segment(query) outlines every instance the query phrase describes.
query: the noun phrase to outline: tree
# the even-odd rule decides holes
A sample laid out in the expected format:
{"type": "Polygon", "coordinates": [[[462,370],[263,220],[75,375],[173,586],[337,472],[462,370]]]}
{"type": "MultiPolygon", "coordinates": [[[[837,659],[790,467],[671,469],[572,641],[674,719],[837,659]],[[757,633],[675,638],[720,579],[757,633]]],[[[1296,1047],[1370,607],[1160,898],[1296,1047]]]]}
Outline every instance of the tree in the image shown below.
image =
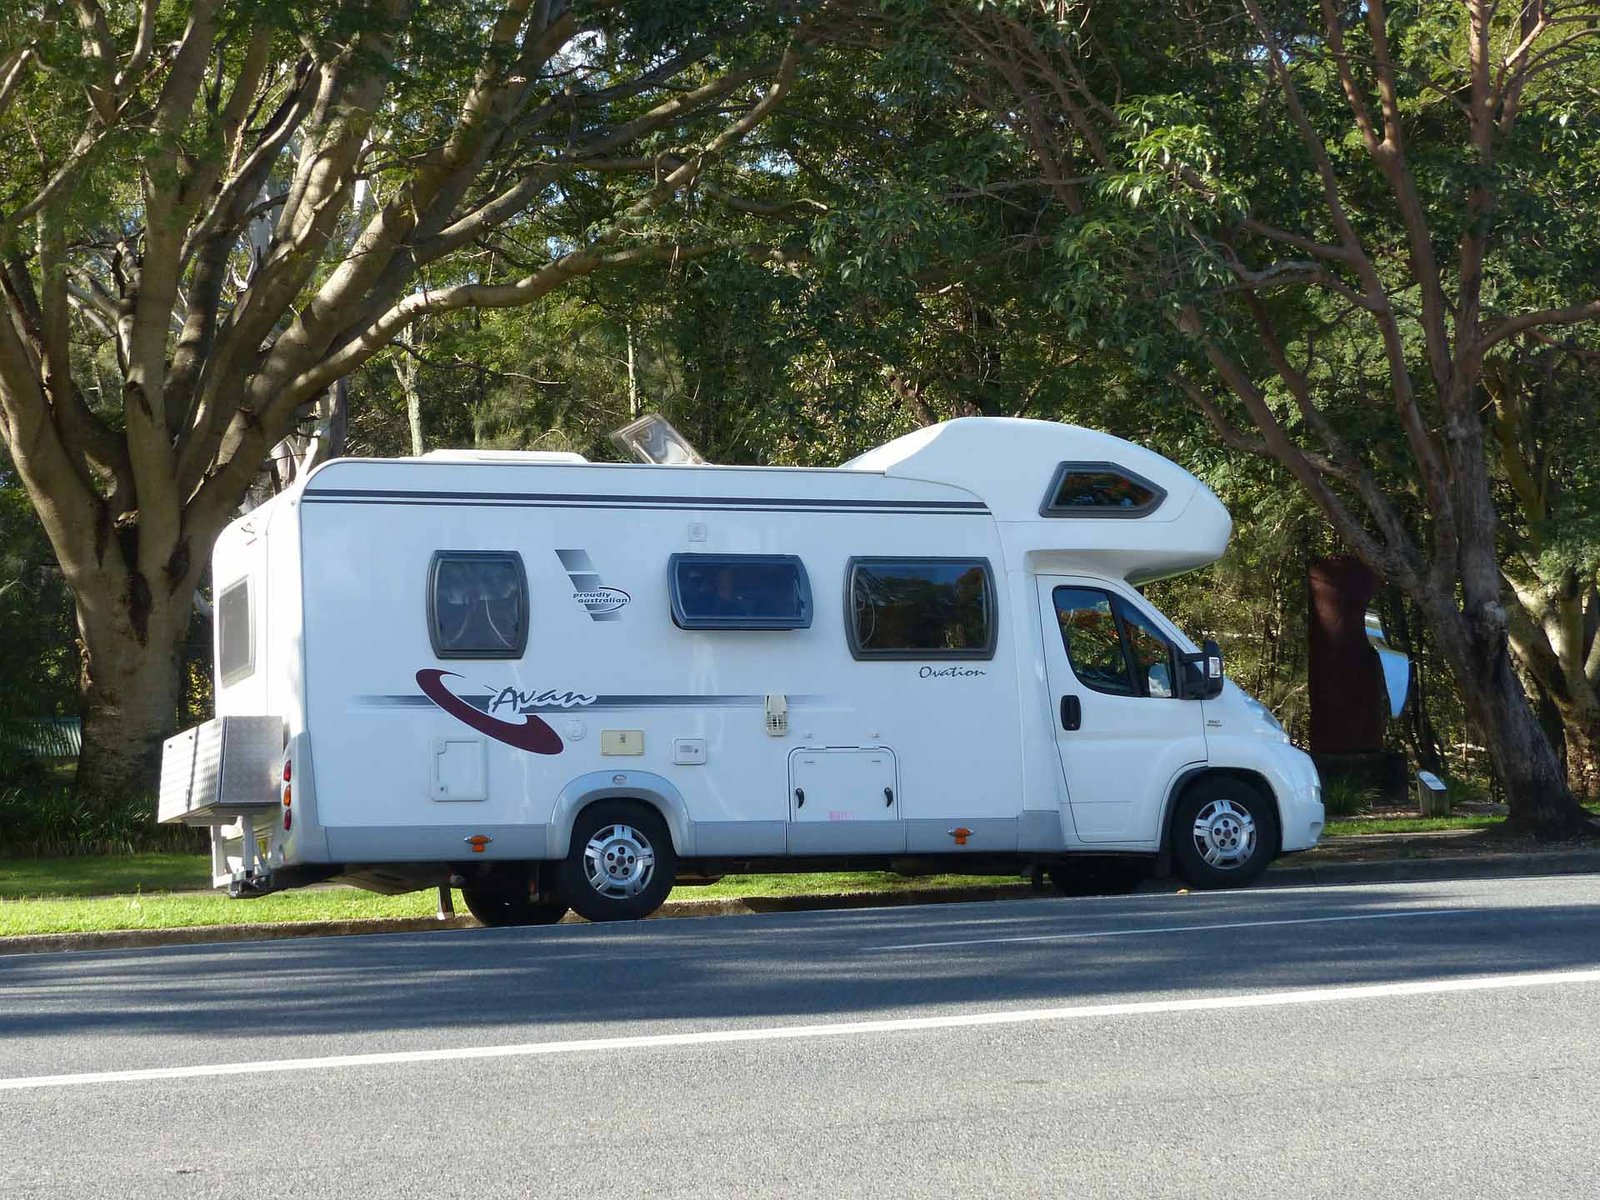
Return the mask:
{"type": "Polygon", "coordinates": [[[78,793],[88,805],[153,783],[160,738],[172,728],[179,686],[178,653],[215,537],[236,511],[267,453],[321,394],[425,315],[526,304],[594,272],[701,256],[723,239],[712,190],[736,202],[750,137],[790,89],[798,67],[798,22],[773,8],[739,2],[570,4],[562,0],[300,0],[286,5],[33,0],[0,30],[0,148],[9,166],[0,188],[0,435],[35,506],[75,602],[83,655],[81,702],[86,723],[78,793]],[[667,228],[694,188],[701,193],[694,221],[667,228]]]}
{"type": "Polygon", "coordinates": [[[1540,699],[1558,718],[1551,735],[1564,748],[1571,787],[1592,797],[1600,797],[1600,377],[1595,370],[1600,354],[1567,345],[1534,343],[1496,357],[1485,365],[1484,389],[1492,403],[1490,423],[1504,518],[1503,572],[1508,585],[1508,629],[1512,647],[1540,699]]]}
{"type": "Polygon", "coordinates": [[[1551,836],[1591,832],[1513,668],[1495,467],[1486,422],[1486,368],[1535,339],[1594,340],[1600,313],[1594,237],[1600,4],[1453,0],[1389,10],[1381,0],[1266,3],[1246,0],[1128,6],[1054,0],[996,4],[904,3],[886,20],[864,9],[857,16],[868,37],[908,61],[949,63],[936,84],[961,91],[1007,140],[982,168],[967,168],[983,201],[1027,205],[1050,238],[1050,259],[1025,285],[1060,314],[1068,337],[1120,350],[1151,388],[1193,404],[1228,447],[1281,462],[1349,548],[1412,599],[1451,672],[1510,799],[1512,828],[1551,836]],[[934,39],[938,55],[908,51],[934,39]]]}

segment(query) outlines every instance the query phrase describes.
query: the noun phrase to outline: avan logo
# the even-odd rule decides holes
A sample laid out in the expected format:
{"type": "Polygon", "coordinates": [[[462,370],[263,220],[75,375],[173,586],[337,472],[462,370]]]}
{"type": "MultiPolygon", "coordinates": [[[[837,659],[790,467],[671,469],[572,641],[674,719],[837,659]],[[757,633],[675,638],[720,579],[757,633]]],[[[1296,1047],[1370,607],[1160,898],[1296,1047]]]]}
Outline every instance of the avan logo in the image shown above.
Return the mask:
{"type": "Polygon", "coordinates": [[[581,549],[557,549],[557,554],[574,587],[573,598],[584,607],[593,621],[608,621],[620,619],[621,611],[632,599],[626,591],[603,584],[597,569],[586,551],[581,549]]]}
{"type": "Polygon", "coordinates": [[[452,692],[443,684],[446,678],[463,678],[458,674],[435,669],[418,670],[415,678],[422,692],[440,708],[471,728],[512,747],[538,754],[553,755],[563,752],[564,743],[555,730],[531,709],[538,707],[567,708],[595,703],[595,696],[580,693],[551,691],[531,693],[505,688],[491,698],[487,712],[452,692]],[[520,721],[506,720],[490,714],[504,709],[520,717],[520,721]]]}

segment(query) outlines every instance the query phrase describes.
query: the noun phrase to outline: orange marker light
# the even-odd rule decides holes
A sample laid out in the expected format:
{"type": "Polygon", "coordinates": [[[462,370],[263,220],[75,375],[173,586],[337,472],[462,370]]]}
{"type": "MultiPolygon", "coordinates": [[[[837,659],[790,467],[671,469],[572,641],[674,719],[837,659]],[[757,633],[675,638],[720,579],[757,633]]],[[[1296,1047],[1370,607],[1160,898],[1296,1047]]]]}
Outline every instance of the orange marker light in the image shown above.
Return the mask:
{"type": "Polygon", "coordinates": [[[285,783],[282,790],[282,803],[286,809],[291,805],[292,794],[291,796],[291,788],[289,784],[285,783]]]}
{"type": "Polygon", "coordinates": [[[973,831],[965,826],[960,826],[947,831],[953,838],[957,846],[966,845],[973,831]]]}
{"type": "Polygon", "coordinates": [[[486,847],[493,839],[486,835],[479,834],[473,835],[465,839],[472,849],[472,853],[483,853],[486,847]]]}

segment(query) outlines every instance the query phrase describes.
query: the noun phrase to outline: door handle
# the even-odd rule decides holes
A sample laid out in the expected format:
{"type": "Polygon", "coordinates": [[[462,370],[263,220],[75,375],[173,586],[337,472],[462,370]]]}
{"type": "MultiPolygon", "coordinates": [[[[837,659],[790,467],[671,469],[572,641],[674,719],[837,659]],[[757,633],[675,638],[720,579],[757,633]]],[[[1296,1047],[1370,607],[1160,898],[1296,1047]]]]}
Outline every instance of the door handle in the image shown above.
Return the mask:
{"type": "Polygon", "coordinates": [[[796,788],[794,792],[797,808],[803,807],[805,800],[805,795],[803,789],[796,788]]]}
{"type": "Polygon", "coordinates": [[[1075,695],[1066,695],[1061,697],[1060,706],[1060,720],[1062,729],[1068,731],[1076,731],[1081,727],[1082,715],[1080,698],[1075,695]]]}
{"type": "Polygon", "coordinates": [[[894,796],[892,788],[886,786],[883,790],[886,798],[886,807],[892,807],[894,803],[894,796]]]}

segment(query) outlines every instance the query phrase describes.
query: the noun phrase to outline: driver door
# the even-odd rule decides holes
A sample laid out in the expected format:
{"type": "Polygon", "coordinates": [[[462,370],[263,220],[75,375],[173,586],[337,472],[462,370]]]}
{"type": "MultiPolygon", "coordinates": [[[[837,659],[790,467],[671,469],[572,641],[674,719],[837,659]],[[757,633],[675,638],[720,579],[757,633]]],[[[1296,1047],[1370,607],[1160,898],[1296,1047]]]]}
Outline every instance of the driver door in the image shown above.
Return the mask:
{"type": "Polygon", "coordinates": [[[1058,752],[1077,834],[1090,843],[1154,843],[1168,786],[1183,769],[1207,760],[1202,704],[1174,697],[1172,643],[1141,607],[1103,581],[1063,576],[1039,576],[1037,584],[1058,752]]]}

